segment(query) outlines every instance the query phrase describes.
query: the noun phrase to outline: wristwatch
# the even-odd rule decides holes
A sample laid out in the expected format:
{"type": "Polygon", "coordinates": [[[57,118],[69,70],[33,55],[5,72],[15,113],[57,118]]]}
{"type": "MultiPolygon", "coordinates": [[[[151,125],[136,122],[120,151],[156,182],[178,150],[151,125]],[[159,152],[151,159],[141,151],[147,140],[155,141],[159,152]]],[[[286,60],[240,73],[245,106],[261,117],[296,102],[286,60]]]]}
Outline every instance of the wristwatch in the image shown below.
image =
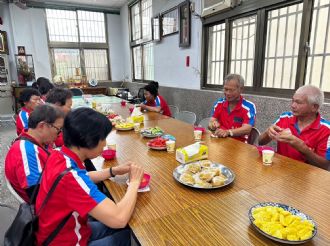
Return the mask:
{"type": "Polygon", "coordinates": [[[233,130],[228,130],[230,138],[231,137],[235,136],[234,135],[232,131],[233,130]]]}
{"type": "Polygon", "coordinates": [[[113,175],[112,167],[111,166],[109,170],[110,174],[110,178],[115,177],[114,173],[113,175]]]}

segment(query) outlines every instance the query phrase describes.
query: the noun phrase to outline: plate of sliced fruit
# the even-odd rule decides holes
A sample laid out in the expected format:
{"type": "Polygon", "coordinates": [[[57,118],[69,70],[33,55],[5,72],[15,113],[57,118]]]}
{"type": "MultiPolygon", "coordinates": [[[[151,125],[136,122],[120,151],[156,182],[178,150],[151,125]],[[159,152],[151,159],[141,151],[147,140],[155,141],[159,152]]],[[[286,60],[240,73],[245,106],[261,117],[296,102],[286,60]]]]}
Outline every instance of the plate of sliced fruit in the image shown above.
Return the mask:
{"type": "Polygon", "coordinates": [[[146,128],[142,130],[141,129],[141,134],[143,137],[150,138],[155,138],[163,135],[164,133],[164,132],[160,127],[156,126],[157,127],[146,128]]]}
{"type": "Polygon", "coordinates": [[[161,138],[163,137],[157,137],[157,138],[150,140],[147,144],[147,145],[150,149],[157,150],[166,150],[166,141],[168,140],[161,138]]]}
{"type": "Polygon", "coordinates": [[[115,125],[116,130],[123,131],[128,131],[134,129],[134,123],[120,123],[115,125]]]}

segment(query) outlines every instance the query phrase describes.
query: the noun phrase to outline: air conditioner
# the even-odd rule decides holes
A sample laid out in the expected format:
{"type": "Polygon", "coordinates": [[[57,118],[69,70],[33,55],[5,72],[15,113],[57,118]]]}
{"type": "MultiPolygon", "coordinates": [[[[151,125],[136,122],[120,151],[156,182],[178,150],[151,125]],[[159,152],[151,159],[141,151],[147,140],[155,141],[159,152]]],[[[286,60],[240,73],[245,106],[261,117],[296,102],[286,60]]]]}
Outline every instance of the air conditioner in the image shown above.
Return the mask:
{"type": "Polygon", "coordinates": [[[13,0],[9,2],[12,2],[17,6],[22,9],[28,9],[26,2],[26,0],[13,0]]]}
{"type": "Polygon", "coordinates": [[[205,17],[212,14],[234,7],[236,2],[235,0],[202,0],[202,17],[205,17]]]}

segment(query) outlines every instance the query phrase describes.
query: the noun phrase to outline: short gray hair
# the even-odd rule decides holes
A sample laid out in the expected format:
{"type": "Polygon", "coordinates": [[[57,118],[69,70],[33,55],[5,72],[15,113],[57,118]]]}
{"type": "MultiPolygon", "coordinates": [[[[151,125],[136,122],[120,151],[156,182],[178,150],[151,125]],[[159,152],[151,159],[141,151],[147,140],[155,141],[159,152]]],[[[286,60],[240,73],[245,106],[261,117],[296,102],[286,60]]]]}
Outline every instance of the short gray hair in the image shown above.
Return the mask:
{"type": "Polygon", "coordinates": [[[234,80],[236,80],[238,84],[239,87],[242,88],[244,87],[244,83],[245,83],[244,79],[241,75],[237,74],[229,74],[225,77],[224,81],[224,85],[227,81],[234,80]]]}
{"type": "Polygon", "coordinates": [[[303,94],[307,96],[307,99],[310,104],[315,104],[319,106],[320,107],[323,105],[324,101],[324,93],[318,87],[311,85],[305,85],[297,89],[296,94],[303,94]]]}

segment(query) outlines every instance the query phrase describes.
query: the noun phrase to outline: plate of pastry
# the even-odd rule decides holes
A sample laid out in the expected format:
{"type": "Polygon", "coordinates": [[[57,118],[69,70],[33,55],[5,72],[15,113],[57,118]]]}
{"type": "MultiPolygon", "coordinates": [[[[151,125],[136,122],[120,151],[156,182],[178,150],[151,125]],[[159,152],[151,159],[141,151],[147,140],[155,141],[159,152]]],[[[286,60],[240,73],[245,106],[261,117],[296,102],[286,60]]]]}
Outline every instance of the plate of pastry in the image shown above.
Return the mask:
{"type": "Polygon", "coordinates": [[[252,225],[258,232],[267,237],[273,240],[281,243],[290,244],[301,244],[306,242],[312,239],[317,233],[317,226],[315,222],[311,217],[295,208],[291,206],[279,203],[269,202],[265,202],[256,204],[249,209],[248,216],[252,225]]]}
{"type": "Polygon", "coordinates": [[[229,168],[221,164],[215,163],[209,160],[203,160],[187,164],[183,164],[179,166],[174,169],[173,174],[174,179],[184,185],[195,188],[200,189],[214,189],[226,186],[232,183],[235,179],[235,175],[233,171],[229,168]]]}

